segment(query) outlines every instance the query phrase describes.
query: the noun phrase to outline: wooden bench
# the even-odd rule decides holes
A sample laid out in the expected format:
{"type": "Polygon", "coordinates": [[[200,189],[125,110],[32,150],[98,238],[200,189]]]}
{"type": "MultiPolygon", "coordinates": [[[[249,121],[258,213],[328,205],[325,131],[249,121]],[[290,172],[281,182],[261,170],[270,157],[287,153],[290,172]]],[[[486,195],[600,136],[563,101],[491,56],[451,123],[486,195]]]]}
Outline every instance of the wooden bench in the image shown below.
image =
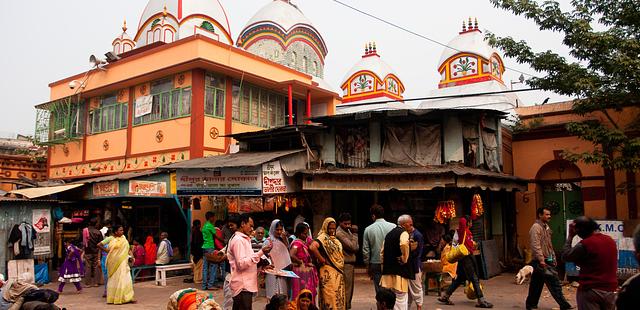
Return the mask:
{"type": "Polygon", "coordinates": [[[155,274],[155,281],[156,285],[166,286],[166,278],[167,280],[166,272],[169,271],[178,270],[189,269],[193,268],[191,263],[178,263],[176,264],[160,265],[156,265],[155,268],[156,269],[155,274]]]}
{"type": "MultiPolygon", "coordinates": [[[[154,265],[141,265],[143,266],[139,266],[131,267],[131,273],[132,281],[135,282],[136,278],[138,278],[139,275],[142,270],[150,269],[154,269],[157,267],[154,265]]],[[[140,276],[140,278],[145,279],[147,279],[153,277],[155,277],[149,274],[145,276],[140,276]]]]}

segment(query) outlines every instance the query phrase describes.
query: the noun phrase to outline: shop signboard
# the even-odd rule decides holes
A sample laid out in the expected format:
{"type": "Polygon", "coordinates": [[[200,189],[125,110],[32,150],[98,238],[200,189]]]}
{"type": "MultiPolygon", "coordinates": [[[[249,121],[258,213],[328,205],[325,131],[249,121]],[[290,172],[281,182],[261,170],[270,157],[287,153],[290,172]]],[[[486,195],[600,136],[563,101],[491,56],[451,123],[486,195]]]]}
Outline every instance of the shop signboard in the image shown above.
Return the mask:
{"type": "Polygon", "coordinates": [[[240,167],[212,169],[183,169],[177,170],[177,191],[178,195],[233,195],[260,196],[262,192],[262,186],[261,175],[262,173],[261,166],[255,166],[251,167],[240,167]]]}
{"type": "MultiPolygon", "coordinates": [[[[623,221],[607,220],[596,220],[600,227],[600,233],[610,236],[616,243],[618,251],[618,277],[624,279],[639,272],[639,266],[634,255],[634,251],[633,238],[623,236],[624,226],[623,221]]],[[[566,263],[566,269],[567,275],[574,276],[578,276],[579,272],[579,267],[572,263],[566,263]]],[[[576,235],[572,241],[572,246],[574,246],[582,239],[576,235]]],[[[569,226],[574,220],[567,220],[566,223],[568,236],[569,226]]]]}
{"type": "Polygon", "coordinates": [[[42,255],[47,255],[51,254],[51,235],[50,231],[51,221],[51,213],[49,209],[32,209],[32,218],[33,228],[36,233],[36,238],[34,241],[34,250],[33,254],[37,256],[42,255]]]}
{"type": "Polygon", "coordinates": [[[92,188],[94,197],[109,197],[118,196],[119,192],[119,182],[117,181],[107,181],[109,182],[104,182],[94,183],[92,188]]]}
{"type": "Polygon", "coordinates": [[[165,182],[150,181],[134,180],[129,180],[129,195],[138,196],[167,196],[167,183],[165,182]]]}
{"type": "Polygon", "coordinates": [[[291,193],[296,191],[295,181],[292,177],[287,177],[282,170],[281,167],[280,161],[276,160],[262,165],[262,194],[274,194],[291,193]]]}

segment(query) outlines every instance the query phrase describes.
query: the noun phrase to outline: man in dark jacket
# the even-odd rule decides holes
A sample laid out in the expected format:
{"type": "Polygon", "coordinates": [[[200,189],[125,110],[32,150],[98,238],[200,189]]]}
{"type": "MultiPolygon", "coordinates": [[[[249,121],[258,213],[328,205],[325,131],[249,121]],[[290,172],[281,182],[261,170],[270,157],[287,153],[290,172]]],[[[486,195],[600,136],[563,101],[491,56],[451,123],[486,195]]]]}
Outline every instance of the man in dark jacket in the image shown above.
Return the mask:
{"type": "Polygon", "coordinates": [[[563,259],[568,262],[573,262],[580,268],[579,277],[579,286],[576,297],[578,309],[614,309],[615,292],[617,288],[617,247],[615,241],[609,236],[599,233],[599,226],[597,222],[589,217],[581,216],[574,220],[569,229],[569,233],[563,251],[563,259]],[[582,240],[572,247],[572,241],[577,234],[582,240]]]}

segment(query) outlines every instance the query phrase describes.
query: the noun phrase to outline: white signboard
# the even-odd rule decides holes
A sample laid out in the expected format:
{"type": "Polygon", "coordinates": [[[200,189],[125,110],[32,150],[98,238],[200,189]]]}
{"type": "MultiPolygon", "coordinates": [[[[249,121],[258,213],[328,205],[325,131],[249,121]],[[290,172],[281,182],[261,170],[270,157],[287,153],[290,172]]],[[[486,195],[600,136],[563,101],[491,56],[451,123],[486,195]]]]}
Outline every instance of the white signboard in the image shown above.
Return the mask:
{"type": "Polygon", "coordinates": [[[147,96],[143,96],[136,99],[135,104],[135,110],[134,117],[140,117],[151,113],[152,111],[152,102],[153,104],[152,96],[148,95],[147,96]]]}
{"type": "MultiPolygon", "coordinates": [[[[633,238],[623,237],[624,226],[622,221],[608,220],[596,220],[600,227],[600,233],[604,234],[612,238],[616,243],[618,251],[618,276],[622,278],[626,278],[630,275],[637,273],[639,267],[634,255],[633,238]]],[[[577,276],[579,271],[579,267],[572,263],[566,263],[566,270],[568,275],[577,276]]],[[[572,246],[574,246],[582,239],[576,235],[572,241],[572,246]]],[[[567,236],[569,231],[569,226],[574,220],[567,220],[567,236]]]]}
{"type": "Polygon", "coordinates": [[[51,235],[50,231],[52,223],[51,222],[51,214],[49,209],[33,209],[32,212],[32,224],[36,234],[36,238],[34,241],[34,255],[47,255],[51,254],[51,235]]]}
{"type": "Polygon", "coordinates": [[[291,178],[286,176],[283,172],[281,168],[280,161],[276,160],[262,165],[262,190],[263,194],[275,194],[288,193],[295,192],[295,181],[291,178]]]}
{"type": "Polygon", "coordinates": [[[261,169],[260,165],[255,167],[230,168],[208,169],[181,169],[177,170],[177,191],[178,195],[196,195],[200,194],[209,195],[233,195],[260,196],[262,192],[261,169]]]}

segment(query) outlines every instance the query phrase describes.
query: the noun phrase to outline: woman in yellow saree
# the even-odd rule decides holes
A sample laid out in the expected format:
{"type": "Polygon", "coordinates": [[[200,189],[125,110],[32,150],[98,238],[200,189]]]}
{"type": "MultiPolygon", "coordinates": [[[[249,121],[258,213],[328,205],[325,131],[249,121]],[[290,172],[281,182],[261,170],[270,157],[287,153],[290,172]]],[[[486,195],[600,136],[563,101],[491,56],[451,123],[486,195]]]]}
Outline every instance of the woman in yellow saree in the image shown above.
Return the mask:
{"type": "Polygon", "coordinates": [[[319,279],[320,285],[319,304],[319,308],[323,310],[340,310],[345,309],[345,290],[343,270],[344,264],[344,259],[341,242],[335,236],[337,226],[336,221],[332,218],[327,218],[324,221],[321,229],[316,238],[312,243],[310,249],[318,262],[319,268],[319,279]]]}
{"type": "Polygon", "coordinates": [[[106,260],[108,277],[107,288],[107,304],[123,304],[133,302],[134,297],[133,284],[128,263],[129,251],[129,243],[124,235],[124,230],[122,226],[114,225],[114,235],[103,240],[99,245],[102,250],[108,253],[106,260]],[[108,248],[104,247],[108,244],[108,248]]]}

